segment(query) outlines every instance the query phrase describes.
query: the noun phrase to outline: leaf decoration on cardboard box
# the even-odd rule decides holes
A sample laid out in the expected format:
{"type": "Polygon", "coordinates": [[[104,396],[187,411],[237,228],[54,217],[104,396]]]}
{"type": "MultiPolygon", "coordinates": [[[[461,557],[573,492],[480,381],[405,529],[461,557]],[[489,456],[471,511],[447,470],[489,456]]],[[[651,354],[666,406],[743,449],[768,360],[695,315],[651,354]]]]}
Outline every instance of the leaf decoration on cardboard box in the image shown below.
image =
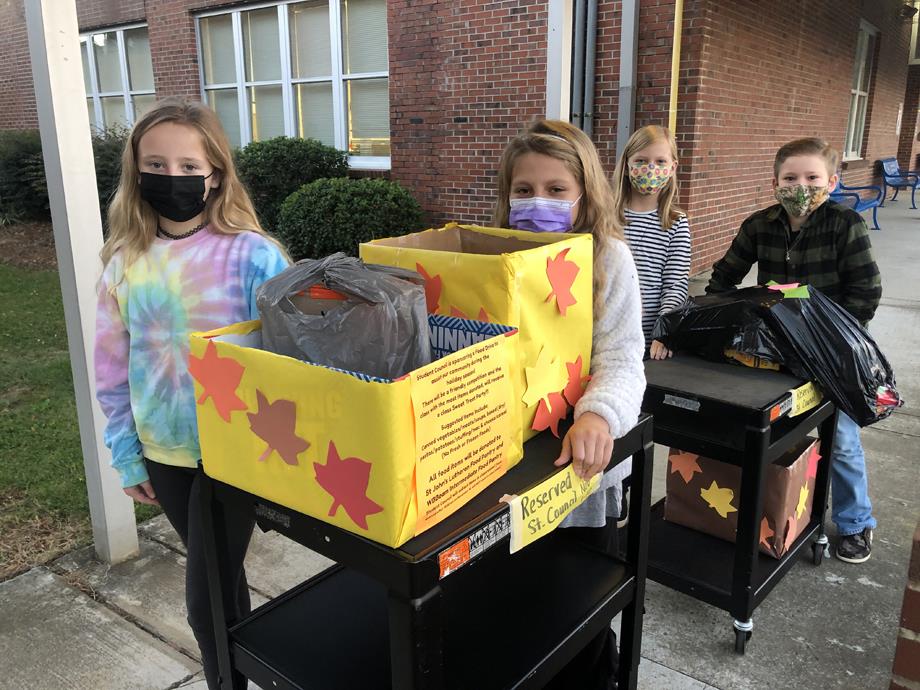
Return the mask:
{"type": "Polygon", "coordinates": [[[233,411],[247,409],[247,405],[237,396],[236,392],[244,372],[244,366],[232,358],[219,356],[213,340],[209,340],[203,357],[199,358],[190,354],[188,369],[191,376],[202,386],[203,390],[197,402],[200,406],[210,397],[220,417],[226,422],[230,422],[230,416],[233,411]]]}
{"type": "Polygon", "coordinates": [[[330,517],[335,516],[339,506],[343,507],[354,523],[363,529],[368,529],[367,516],[381,512],[385,509],[369,498],[367,492],[372,464],[356,457],[340,457],[334,442],[330,441],[325,465],[314,463],[317,483],[333,497],[333,502],[328,513],[330,517]]]}
{"type": "Polygon", "coordinates": [[[270,404],[262,391],[257,390],[258,411],[247,413],[252,431],[269,445],[258,460],[265,461],[275,450],[286,464],[294,466],[299,464],[298,455],[309,448],[310,443],[295,433],[296,423],[296,404],[292,401],[280,399],[270,404]]]}
{"type": "Polygon", "coordinates": [[[773,552],[773,544],[769,541],[771,537],[775,536],[775,531],[770,527],[768,519],[765,515],[761,520],[760,531],[760,536],[759,543],[773,552]]]}
{"type": "Polygon", "coordinates": [[[702,470],[698,463],[699,455],[685,452],[670,454],[668,459],[671,466],[670,473],[679,473],[686,485],[690,483],[695,473],[702,473],[702,470]]]}
{"type": "Polygon", "coordinates": [[[809,490],[807,484],[806,484],[801,487],[799,495],[798,503],[796,507],[796,518],[801,519],[803,513],[805,512],[807,500],[809,495],[809,490]]]}
{"type": "Polygon", "coordinates": [[[525,405],[530,406],[547,397],[552,393],[560,393],[566,386],[566,370],[558,360],[554,360],[550,349],[544,347],[540,352],[533,366],[525,367],[526,388],[522,398],[525,405]]]}
{"type": "Polygon", "coordinates": [[[558,425],[566,416],[568,409],[566,402],[562,394],[558,393],[551,393],[548,395],[549,403],[548,405],[546,399],[540,399],[537,408],[532,426],[533,430],[540,431],[551,428],[553,435],[559,438],[558,425]]]}
{"type": "Polygon", "coordinates": [[[583,360],[580,354],[575,362],[565,362],[568,375],[568,382],[563,392],[566,401],[573,407],[575,406],[582,396],[591,377],[581,375],[583,360]]]}
{"type": "Polygon", "coordinates": [[[794,516],[790,516],[787,523],[787,527],[784,542],[784,553],[790,549],[797,536],[797,522],[794,516]]]}
{"type": "MultiPolygon", "coordinates": [[[[466,313],[452,305],[450,308],[450,316],[469,320],[470,318],[466,313]]],[[[490,319],[485,309],[481,307],[478,316],[474,319],[482,322],[489,323],[490,319]]]]}
{"type": "Polygon", "coordinates": [[[442,280],[440,275],[434,276],[430,276],[421,264],[417,262],[416,267],[416,271],[423,277],[427,308],[429,313],[434,314],[438,313],[440,298],[442,291],[442,280]]]}
{"type": "Polygon", "coordinates": [[[565,258],[570,248],[566,248],[553,258],[547,257],[547,264],[546,273],[552,289],[545,301],[547,302],[555,296],[557,307],[561,315],[565,317],[568,307],[575,305],[577,301],[571,290],[580,268],[575,263],[565,258]]]}
{"type": "Polygon", "coordinates": [[[805,476],[809,479],[816,478],[818,464],[821,458],[818,448],[818,444],[814,444],[809,451],[807,475],[805,476]]]}
{"type": "Polygon", "coordinates": [[[721,488],[714,480],[708,489],[700,489],[701,496],[707,503],[712,508],[723,518],[727,518],[729,513],[738,511],[731,505],[734,495],[734,491],[730,488],[721,488]]]}

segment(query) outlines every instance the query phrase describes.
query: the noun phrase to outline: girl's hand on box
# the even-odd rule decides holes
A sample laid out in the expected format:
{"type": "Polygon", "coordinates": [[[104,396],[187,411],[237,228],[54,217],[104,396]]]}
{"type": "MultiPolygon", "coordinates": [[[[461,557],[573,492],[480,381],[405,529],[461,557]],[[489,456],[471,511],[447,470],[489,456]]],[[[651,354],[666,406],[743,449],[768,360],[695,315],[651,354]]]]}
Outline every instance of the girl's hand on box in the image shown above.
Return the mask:
{"type": "Polygon", "coordinates": [[[150,481],[146,480],[140,484],[133,486],[123,488],[123,491],[134,500],[140,503],[159,506],[159,502],[156,498],[155,492],[150,481]]]}
{"type": "Polygon", "coordinates": [[[673,353],[658,340],[653,340],[650,347],[650,359],[659,360],[672,357],[673,353]]]}
{"type": "Polygon", "coordinates": [[[609,431],[608,423],[600,416],[590,412],[583,413],[569,430],[563,440],[561,455],[555,462],[555,466],[563,466],[571,460],[577,477],[587,480],[604,470],[610,462],[614,443],[609,431]]]}

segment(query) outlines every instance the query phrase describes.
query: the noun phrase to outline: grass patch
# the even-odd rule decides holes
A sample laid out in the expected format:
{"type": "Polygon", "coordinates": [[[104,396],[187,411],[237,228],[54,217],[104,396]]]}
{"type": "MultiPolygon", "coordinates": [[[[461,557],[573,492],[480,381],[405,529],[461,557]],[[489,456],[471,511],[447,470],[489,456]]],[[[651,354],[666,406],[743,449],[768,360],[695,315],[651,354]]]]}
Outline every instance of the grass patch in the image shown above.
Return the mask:
{"type": "MultiPolygon", "coordinates": [[[[22,567],[44,562],[63,544],[70,548],[90,540],[89,512],[59,281],[56,271],[23,269],[0,264],[0,574],[15,560],[22,567]],[[31,546],[25,543],[33,533],[45,535],[31,546]]],[[[144,507],[135,511],[140,521],[160,511],[144,507]]]]}

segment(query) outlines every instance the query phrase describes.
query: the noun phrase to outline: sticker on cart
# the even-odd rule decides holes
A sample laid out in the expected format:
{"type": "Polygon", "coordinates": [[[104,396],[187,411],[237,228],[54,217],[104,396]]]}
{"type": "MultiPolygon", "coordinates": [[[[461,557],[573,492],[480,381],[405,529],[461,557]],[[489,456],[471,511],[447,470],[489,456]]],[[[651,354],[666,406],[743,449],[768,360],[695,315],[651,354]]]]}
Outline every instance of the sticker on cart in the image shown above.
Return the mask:
{"type": "Polygon", "coordinates": [[[566,516],[586,499],[600,485],[601,473],[595,474],[590,480],[584,481],[576,475],[572,463],[520,496],[506,496],[502,499],[510,504],[511,530],[510,552],[514,553],[550,533],[563,521],[566,516]]]}
{"type": "Polygon", "coordinates": [[[511,525],[510,511],[505,511],[499,516],[461,540],[440,552],[438,556],[440,579],[445,577],[486,551],[499,541],[510,533],[511,525]]]}
{"type": "Polygon", "coordinates": [[[815,407],[822,401],[823,397],[822,393],[811,381],[803,385],[790,391],[792,404],[789,414],[790,417],[795,417],[815,407]]]}
{"type": "Polygon", "coordinates": [[[688,410],[694,412],[698,412],[700,408],[700,402],[694,399],[686,398],[669,394],[664,394],[664,404],[688,410]]]}

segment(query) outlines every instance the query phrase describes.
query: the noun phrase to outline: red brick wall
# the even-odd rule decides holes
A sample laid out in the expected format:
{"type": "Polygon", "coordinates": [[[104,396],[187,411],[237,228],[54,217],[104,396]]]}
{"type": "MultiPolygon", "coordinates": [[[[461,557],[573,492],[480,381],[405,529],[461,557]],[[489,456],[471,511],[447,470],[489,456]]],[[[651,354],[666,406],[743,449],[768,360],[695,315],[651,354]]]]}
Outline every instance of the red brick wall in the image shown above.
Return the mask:
{"type": "Polygon", "coordinates": [[[119,25],[144,21],[145,16],[144,5],[144,0],[76,0],[78,19],[81,31],[85,31],[100,28],[107,28],[119,25]]]}
{"type": "Polygon", "coordinates": [[[454,2],[450,0],[391,0],[388,4],[392,154],[392,178],[410,186],[434,225],[454,218],[469,222],[488,222],[494,201],[495,172],[501,151],[511,136],[545,110],[546,36],[546,3],[530,0],[511,2],[454,2]]]}
{"type": "Polygon", "coordinates": [[[0,130],[9,129],[37,128],[38,124],[33,86],[23,0],[0,0],[0,46],[2,46],[2,58],[0,58],[0,130]]]}
{"type": "Polygon", "coordinates": [[[917,134],[920,129],[920,91],[920,65],[911,65],[908,71],[907,84],[904,97],[904,113],[902,119],[898,150],[898,159],[902,169],[914,170],[920,167],[920,160],[917,155],[918,147],[917,134]]]}
{"type": "Polygon", "coordinates": [[[899,634],[893,667],[893,676],[889,690],[906,690],[920,686],[920,522],[914,533],[912,551],[900,620],[899,634]]]}
{"type": "Polygon", "coordinates": [[[767,4],[754,0],[726,3],[709,1],[702,18],[706,40],[702,47],[698,99],[680,108],[681,122],[686,122],[693,144],[689,159],[685,155],[681,166],[690,168],[682,196],[690,216],[694,242],[693,271],[705,269],[720,257],[736,233],[741,221],[754,210],[772,203],[772,159],[779,144],[801,136],[822,136],[842,150],[849,104],[849,91],[860,17],[874,24],[879,30],[864,161],[845,163],[844,180],[851,185],[870,183],[875,159],[897,153],[898,143],[895,131],[898,104],[904,100],[911,24],[898,18],[899,0],[859,1],[810,3],[808,23],[800,27],[809,40],[798,40],[782,18],[799,16],[799,0],[779,0],[767,4]]]}

